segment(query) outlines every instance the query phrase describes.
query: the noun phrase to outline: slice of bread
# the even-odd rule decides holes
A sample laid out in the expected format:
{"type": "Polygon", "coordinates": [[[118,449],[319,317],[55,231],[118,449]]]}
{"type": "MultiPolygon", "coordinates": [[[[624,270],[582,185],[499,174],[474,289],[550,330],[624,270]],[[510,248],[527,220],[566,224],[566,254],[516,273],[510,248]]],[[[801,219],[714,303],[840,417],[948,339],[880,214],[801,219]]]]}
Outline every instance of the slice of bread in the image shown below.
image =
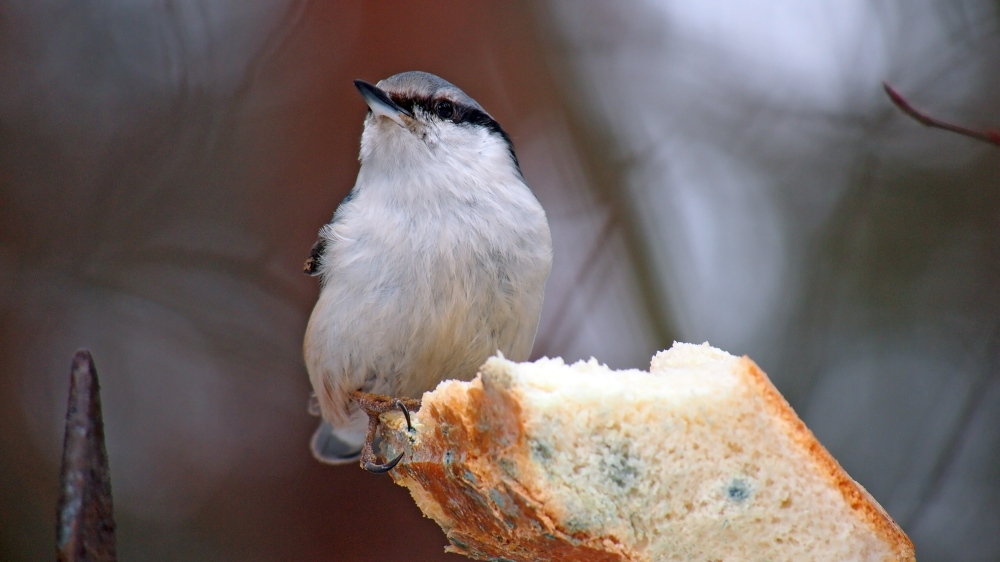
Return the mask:
{"type": "Polygon", "coordinates": [[[603,561],[621,560],[772,561],[915,560],[911,541],[862,486],[853,481],[809,431],[764,374],[748,357],[738,358],[706,345],[677,344],[653,358],[650,371],[613,371],[593,361],[566,366],[559,358],[520,364],[492,357],[472,382],[445,381],[426,395],[409,432],[399,413],[383,415],[383,452],[390,458],[404,451],[403,461],[390,473],[396,482],[408,488],[421,510],[441,526],[452,545],[448,550],[481,559],[603,561]]]}

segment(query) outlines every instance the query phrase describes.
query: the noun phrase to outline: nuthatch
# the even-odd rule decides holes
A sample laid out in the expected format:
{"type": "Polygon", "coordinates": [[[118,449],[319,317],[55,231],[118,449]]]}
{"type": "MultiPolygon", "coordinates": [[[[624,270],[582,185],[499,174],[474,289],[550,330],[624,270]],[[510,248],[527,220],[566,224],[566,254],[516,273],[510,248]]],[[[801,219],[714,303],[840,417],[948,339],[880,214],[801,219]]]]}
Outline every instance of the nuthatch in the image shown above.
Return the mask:
{"type": "Polygon", "coordinates": [[[379,412],[417,402],[413,400],[445,379],[470,380],[481,364],[498,351],[511,360],[526,361],[532,348],[552,259],[551,239],[545,212],[524,180],[509,136],[477,102],[446,80],[425,72],[404,72],[372,85],[359,79],[354,82],[369,108],[361,138],[360,168],[355,185],[337,209],[331,222],[324,226],[306,264],[306,273],[320,276],[321,291],[305,332],[304,356],[322,421],[312,440],[313,454],[321,461],[336,464],[360,459],[365,469],[383,473],[400,460],[375,465],[372,444],[379,412]]]}

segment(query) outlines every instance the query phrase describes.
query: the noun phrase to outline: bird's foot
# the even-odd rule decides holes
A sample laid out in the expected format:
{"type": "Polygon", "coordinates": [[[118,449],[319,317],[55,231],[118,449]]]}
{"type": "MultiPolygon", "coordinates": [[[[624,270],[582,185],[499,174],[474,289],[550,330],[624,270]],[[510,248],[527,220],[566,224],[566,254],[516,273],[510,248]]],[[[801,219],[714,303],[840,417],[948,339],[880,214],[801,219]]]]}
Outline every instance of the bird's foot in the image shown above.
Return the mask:
{"type": "Polygon", "coordinates": [[[377,429],[380,422],[380,414],[395,410],[401,410],[406,420],[408,430],[413,430],[409,414],[411,410],[418,410],[420,406],[420,400],[404,398],[394,398],[382,395],[355,391],[352,396],[355,401],[369,417],[368,429],[365,442],[363,446],[360,461],[362,468],[373,473],[384,473],[394,468],[402,458],[402,453],[393,459],[383,464],[378,464],[374,449],[374,441],[377,429]]]}
{"type": "Polygon", "coordinates": [[[355,391],[352,395],[353,399],[360,407],[364,411],[370,416],[377,416],[390,411],[397,410],[402,412],[407,422],[407,426],[408,430],[412,430],[412,426],[409,414],[410,412],[419,410],[421,403],[419,399],[401,398],[396,398],[378,394],[355,391]]]}

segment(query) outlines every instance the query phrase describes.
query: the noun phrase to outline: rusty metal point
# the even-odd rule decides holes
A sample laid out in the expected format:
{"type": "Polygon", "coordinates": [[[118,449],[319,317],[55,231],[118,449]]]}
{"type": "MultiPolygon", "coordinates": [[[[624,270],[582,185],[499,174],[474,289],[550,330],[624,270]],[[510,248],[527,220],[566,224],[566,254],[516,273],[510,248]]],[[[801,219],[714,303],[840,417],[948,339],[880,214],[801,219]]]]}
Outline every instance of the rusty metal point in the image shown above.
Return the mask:
{"type": "Polygon", "coordinates": [[[116,561],[116,542],[108,458],[106,450],[98,379],[92,355],[88,350],[80,349],[74,356],[71,369],[69,396],[66,417],[57,519],[57,561],[64,562],[116,561]]]}

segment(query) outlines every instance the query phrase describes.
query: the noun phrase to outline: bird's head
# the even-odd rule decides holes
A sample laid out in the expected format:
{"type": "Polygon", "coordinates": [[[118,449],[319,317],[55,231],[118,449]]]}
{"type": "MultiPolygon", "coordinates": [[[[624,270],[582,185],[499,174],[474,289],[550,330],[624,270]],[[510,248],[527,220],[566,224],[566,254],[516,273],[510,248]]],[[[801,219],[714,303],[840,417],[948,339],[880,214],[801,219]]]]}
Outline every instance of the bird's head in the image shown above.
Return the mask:
{"type": "Polygon", "coordinates": [[[377,168],[379,172],[393,176],[428,173],[453,175],[463,173],[492,178],[520,178],[520,171],[510,138],[493,118],[476,101],[452,84],[432,74],[415,71],[394,75],[373,85],[357,79],[355,84],[370,109],[365,121],[360,157],[363,168],[377,168]]]}

